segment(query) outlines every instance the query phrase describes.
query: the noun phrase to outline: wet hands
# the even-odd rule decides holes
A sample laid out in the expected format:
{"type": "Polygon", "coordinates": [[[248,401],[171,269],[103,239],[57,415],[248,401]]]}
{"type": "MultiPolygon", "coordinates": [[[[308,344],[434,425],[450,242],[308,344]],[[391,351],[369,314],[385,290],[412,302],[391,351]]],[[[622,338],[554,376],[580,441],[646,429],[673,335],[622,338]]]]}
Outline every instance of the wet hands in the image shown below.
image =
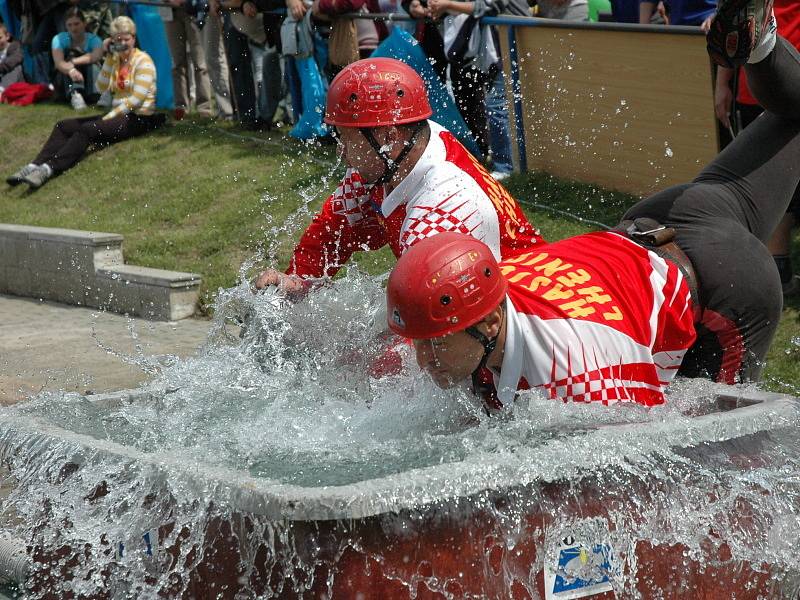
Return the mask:
{"type": "Polygon", "coordinates": [[[257,290],[263,290],[274,285],[292,299],[298,299],[306,293],[309,287],[308,283],[299,277],[283,273],[274,269],[267,269],[256,278],[254,285],[257,290]]]}

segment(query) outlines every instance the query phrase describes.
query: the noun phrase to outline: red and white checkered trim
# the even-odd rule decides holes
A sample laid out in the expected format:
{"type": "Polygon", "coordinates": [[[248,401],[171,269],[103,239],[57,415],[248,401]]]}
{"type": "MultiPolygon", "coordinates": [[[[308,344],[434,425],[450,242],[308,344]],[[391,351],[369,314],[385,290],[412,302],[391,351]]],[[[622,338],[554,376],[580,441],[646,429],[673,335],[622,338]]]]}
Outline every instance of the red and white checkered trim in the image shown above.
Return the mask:
{"type": "Polygon", "coordinates": [[[346,175],[335,191],[331,199],[332,211],[336,214],[343,215],[351,226],[375,212],[370,203],[370,189],[365,186],[359,174],[351,170],[346,175]]]}
{"type": "Polygon", "coordinates": [[[553,356],[551,368],[551,380],[542,384],[550,398],[574,402],[601,402],[605,405],[621,401],[633,401],[647,405],[663,403],[663,391],[653,366],[646,363],[619,364],[602,367],[578,373],[573,371],[571,362],[568,357],[567,375],[559,378],[556,376],[557,366],[555,356],[553,356]]]}
{"type": "Polygon", "coordinates": [[[419,241],[438,233],[454,231],[470,235],[481,240],[483,236],[476,233],[482,224],[478,210],[467,201],[449,209],[445,208],[446,204],[454,197],[450,196],[436,206],[430,206],[416,205],[408,216],[400,238],[401,247],[403,252],[419,241]]]}

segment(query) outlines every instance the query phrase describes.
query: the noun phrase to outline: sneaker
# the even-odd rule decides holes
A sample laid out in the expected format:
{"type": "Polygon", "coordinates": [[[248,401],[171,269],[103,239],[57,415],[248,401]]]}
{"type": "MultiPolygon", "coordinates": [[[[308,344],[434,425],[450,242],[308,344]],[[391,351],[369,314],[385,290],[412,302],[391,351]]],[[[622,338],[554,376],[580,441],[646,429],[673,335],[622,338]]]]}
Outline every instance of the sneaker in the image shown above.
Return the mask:
{"type": "Polygon", "coordinates": [[[87,105],[83,97],[80,92],[76,91],[72,93],[70,101],[72,106],[76,111],[80,111],[86,109],[87,105]]]}
{"type": "Polygon", "coordinates": [[[716,16],[712,22],[707,37],[707,48],[710,56],[718,65],[729,68],[736,68],[747,63],[753,50],[761,40],[765,32],[769,33],[774,27],[774,17],[772,12],[773,0],[719,0],[716,16]]]}
{"type": "Polygon", "coordinates": [[[97,102],[97,106],[110,108],[112,105],[112,97],[111,92],[107,90],[101,94],[97,102]]]}
{"type": "Polygon", "coordinates": [[[29,163],[7,178],[6,179],[7,184],[14,186],[24,182],[25,178],[38,167],[35,164],[29,163]]]}
{"type": "Polygon", "coordinates": [[[52,172],[50,168],[45,165],[39,165],[30,171],[30,172],[21,180],[29,185],[30,189],[38,189],[51,178],[52,172]]]}
{"type": "Polygon", "coordinates": [[[509,177],[511,174],[510,172],[500,171],[493,171],[489,174],[497,181],[501,181],[509,177]]]}

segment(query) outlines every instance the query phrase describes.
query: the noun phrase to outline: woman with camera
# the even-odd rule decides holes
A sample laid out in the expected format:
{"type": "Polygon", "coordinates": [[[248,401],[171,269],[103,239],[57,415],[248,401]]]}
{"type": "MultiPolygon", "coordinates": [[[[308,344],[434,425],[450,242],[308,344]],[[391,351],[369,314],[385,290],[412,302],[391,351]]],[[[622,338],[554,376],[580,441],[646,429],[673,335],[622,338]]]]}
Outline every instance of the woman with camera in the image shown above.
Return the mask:
{"type": "Polygon", "coordinates": [[[103,49],[107,53],[97,82],[97,90],[101,93],[108,91],[112,94],[112,109],[105,115],[59,121],[37,157],[6,180],[11,186],[26,182],[32,190],[39,188],[54,175],[65,171],[81,160],[91,144],[111,144],[143,134],[163,124],[165,120],[164,114],[154,114],[156,90],[156,72],[154,64],[149,55],[135,47],[136,26],[130,18],[121,16],[113,20],[111,27],[111,37],[103,41],[103,49]]]}

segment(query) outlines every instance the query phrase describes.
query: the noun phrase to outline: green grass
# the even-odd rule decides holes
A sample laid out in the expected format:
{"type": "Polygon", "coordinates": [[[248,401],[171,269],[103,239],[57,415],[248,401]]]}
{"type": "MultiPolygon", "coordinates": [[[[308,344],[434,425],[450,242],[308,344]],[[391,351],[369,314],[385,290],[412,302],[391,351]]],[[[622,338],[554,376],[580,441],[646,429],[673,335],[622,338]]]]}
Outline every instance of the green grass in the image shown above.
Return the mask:
{"type": "MultiPolygon", "coordinates": [[[[23,185],[13,189],[0,185],[0,222],[114,232],[125,235],[125,261],[138,265],[200,273],[203,278],[203,311],[219,288],[235,284],[241,265],[259,252],[267,257],[266,263],[284,268],[294,243],[343,170],[333,171],[334,153],[332,148],[307,147],[278,132],[259,134],[243,133],[233,126],[186,120],[144,137],[99,150],[37,192],[28,193],[23,185]]],[[[551,241],[599,228],[596,223],[613,225],[636,198],[629,195],[553,178],[543,173],[511,176],[506,186],[522,204],[531,222],[551,241]]],[[[45,104],[23,108],[0,106],[0,136],[7,151],[0,154],[0,172],[4,177],[35,157],[57,119],[76,116],[69,107],[45,104]]],[[[800,298],[788,302],[767,364],[766,381],[772,389],[798,393],[800,381],[800,298]]],[[[361,267],[372,273],[387,271],[394,261],[387,249],[374,253],[362,253],[354,257],[361,267]]],[[[253,274],[263,262],[249,270],[253,274]]]]}

